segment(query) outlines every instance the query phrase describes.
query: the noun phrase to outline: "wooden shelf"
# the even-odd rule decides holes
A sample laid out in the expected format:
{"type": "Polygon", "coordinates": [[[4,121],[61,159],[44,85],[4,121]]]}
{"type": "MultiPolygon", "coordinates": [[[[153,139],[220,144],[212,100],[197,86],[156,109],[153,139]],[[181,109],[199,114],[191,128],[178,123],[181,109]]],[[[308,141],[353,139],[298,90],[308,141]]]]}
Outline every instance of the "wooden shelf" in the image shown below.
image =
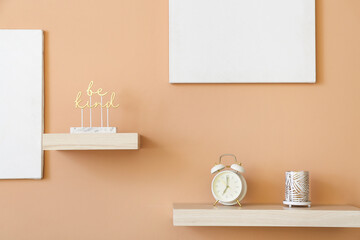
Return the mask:
{"type": "Polygon", "coordinates": [[[43,134],[43,150],[134,150],[139,149],[139,137],[138,133],[106,133],[102,134],[98,133],[88,134],[72,134],[43,134]]]}
{"type": "Polygon", "coordinates": [[[250,226],[283,227],[341,227],[360,228],[360,208],[349,206],[312,206],[311,208],[303,207],[296,207],[290,208],[280,205],[250,205],[244,204],[243,207],[235,206],[225,206],[219,205],[215,207],[211,204],[174,204],[173,211],[173,226],[250,226]]]}

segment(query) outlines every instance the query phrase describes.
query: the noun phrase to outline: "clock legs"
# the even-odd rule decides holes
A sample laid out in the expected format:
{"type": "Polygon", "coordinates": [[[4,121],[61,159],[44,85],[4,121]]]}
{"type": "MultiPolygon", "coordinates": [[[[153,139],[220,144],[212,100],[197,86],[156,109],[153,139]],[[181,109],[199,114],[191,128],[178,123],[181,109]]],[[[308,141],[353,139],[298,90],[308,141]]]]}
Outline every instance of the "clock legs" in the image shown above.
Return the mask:
{"type": "MultiPolygon", "coordinates": [[[[219,201],[220,200],[215,200],[217,201],[213,203],[213,206],[216,206],[219,201]]],[[[241,202],[240,204],[239,200],[236,200],[237,204],[241,207],[242,207],[241,202]]]]}

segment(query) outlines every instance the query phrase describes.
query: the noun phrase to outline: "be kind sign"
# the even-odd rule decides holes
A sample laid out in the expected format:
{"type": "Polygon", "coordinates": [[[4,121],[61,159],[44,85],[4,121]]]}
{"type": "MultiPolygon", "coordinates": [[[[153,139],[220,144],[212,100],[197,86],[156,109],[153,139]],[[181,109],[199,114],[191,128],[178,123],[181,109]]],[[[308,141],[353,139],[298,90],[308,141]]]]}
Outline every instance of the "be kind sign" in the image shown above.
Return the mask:
{"type": "Polygon", "coordinates": [[[80,109],[81,113],[81,127],[72,127],[70,130],[71,133],[116,133],[116,127],[109,127],[109,109],[114,108],[118,108],[120,104],[116,104],[115,101],[116,93],[114,92],[110,93],[106,91],[106,93],[101,87],[95,90],[93,87],[94,82],[92,80],[88,86],[84,94],[81,90],[77,94],[75,100],[75,108],[80,109]],[[100,127],[93,127],[92,120],[92,112],[97,109],[100,111],[100,127]],[[88,110],[89,122],[89,126],[87,127],[84,126],[84,110],[88,110]],[[106,127],[104,127],[104,122],[103,109],[106,109],[106,127]]]}
{"type": "Polygon", "coordinates": [[[316,82],[315,35],[315,0],[169,0],[169,73],[170,83],[312,83],[316,82]]]}

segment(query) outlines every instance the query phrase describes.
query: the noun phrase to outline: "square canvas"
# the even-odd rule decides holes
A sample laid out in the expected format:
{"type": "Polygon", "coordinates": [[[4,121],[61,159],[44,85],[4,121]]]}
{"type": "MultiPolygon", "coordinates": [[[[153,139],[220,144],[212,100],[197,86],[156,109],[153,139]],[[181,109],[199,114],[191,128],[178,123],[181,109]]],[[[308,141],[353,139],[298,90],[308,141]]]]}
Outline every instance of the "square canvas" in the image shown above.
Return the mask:
{"type": "Polygon", "coordinates": [[[42,178],[43,172],[43,156],[42,145],[43,123],[43,32],[40,30],[0,30],[0,110],[0,179],[38,179],[42,178]]]}
{"type": "Polygon", "coordinates": [[[315,0],[181,0],[169,0],[169,78],[171,83],[316,83],[315,21],[315,0]]]}

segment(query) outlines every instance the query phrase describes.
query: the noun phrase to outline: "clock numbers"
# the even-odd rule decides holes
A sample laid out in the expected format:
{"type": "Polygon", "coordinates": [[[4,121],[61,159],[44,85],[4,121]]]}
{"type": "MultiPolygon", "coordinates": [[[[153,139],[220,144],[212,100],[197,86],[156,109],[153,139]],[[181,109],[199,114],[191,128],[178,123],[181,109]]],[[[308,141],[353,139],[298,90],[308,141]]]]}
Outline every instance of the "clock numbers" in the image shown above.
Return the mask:
{"type": "Polygon", "coordinates": [[[239,196],[241,192],[242,187],[240,178],[235,172],[229,171],[223,171],[225,172],[221,172],[216,176],[215,177],[213,181],[213,192],[217,199],[223,202],[232,202],[236,200],[239,196]]]}

